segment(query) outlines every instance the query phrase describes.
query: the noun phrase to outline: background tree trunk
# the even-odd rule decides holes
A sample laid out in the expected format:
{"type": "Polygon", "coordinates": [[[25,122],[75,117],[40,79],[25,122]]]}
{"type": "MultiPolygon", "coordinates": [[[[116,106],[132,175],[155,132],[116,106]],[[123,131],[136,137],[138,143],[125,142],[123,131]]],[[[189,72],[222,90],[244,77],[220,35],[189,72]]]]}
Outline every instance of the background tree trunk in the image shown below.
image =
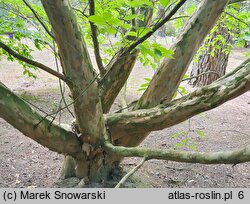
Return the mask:
{"type": "MultiPolygon", "coordinates": [[[[166,14],[165,13],[165,8],[160,4],[159,3],[157,15],[158,19],[162,19],[165,18],[166,14]]],[[[160,29],[159,27],[158,34],[161,38],[162,37],[166,37],[166,24],[164,24],[160,29]]]]}
{"type": "Polygon", "coordinates": [[[224,75],[225,75],[227,65],[228,65],[229,52],[224,50],[233,43],[232,42],[232,37],[229,33],[227,28],[218,26],[218,31],[217,31],[211,34],[209,38],[204,44],[203,46],[205,49],[202,53],[202,54],[198,56],[198,62],[194,62],[190,76],[190,77],[199,76],[195,78],[194,78],[189,81],[190,84],[194,86],[202,86],[211,84],[211,83],[224,75]],[[225,40],[226,41],[222,44],[220,41],[215,44],[217,45],[213,45],[213,43],[218,36],[222,36],[225,40]],[[219,46],[220,47],[215,49],[213,48],[217,46],[219,46]]]}

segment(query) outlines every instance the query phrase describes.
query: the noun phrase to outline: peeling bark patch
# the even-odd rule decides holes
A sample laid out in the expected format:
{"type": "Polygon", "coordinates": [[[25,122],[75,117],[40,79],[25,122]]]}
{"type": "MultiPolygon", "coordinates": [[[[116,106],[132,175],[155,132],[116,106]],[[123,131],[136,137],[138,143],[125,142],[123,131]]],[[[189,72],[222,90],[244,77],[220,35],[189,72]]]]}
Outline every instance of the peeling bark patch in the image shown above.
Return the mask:
{"type": "MultiPolygon", "coordinates": [[[[184,121],[195,115],[218,106],[229,100],[230,100],[243,93],[250,90],[250,58],[233,71],[221,79],[217,80],[216,82],[198,89],[192,93],[171,102],[166,101],[166,105],[164,100],[161,105],[148,109],[143,109],[125,113],[112,114],[106,115],[106,123],[109,127],[114,139],[121,138],[117,135],[120,131],[125,136],[124,141],[128,141],[129,139],[127,134],[139,133],[143,134],[152,131],[163,129],[184,121]]],[[[131,141],[134,141],[134,137],[130,136],[131,141]]],[[[122,139],[119,139],[121,145],[122,143],[122,139]]]]}

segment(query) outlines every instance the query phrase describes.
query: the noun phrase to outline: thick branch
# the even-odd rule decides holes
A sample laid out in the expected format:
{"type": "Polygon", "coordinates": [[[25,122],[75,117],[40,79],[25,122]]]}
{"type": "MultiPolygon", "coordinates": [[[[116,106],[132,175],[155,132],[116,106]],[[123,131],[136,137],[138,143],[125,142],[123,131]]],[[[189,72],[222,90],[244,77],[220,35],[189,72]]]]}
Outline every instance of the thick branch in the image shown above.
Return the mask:
{"type": "Polygon", "coordinates": [[[209,85],[203,87],[179,99],[170,102],[166,101],[162,101],[163,104],[150,109],[145,109],[134,111],[107,115],[106,120],[112,135],[117,136],[112,140],[115,140],[129,133],[142,133],[159,130],[175,125],[188,119],[200,113],[214,108],[250,90],[250,59],[248,59],[237,68],[222,78],[209,85]]]}
{"type": "Polygon", "coordinates": [[[139,45],[149,38],[150,37],[162,26],[172,18],[172,17],[181,7],[187,0],[180,0],[167,16],[159,22],[153,27],[151,31],[150,31],[146,34],[140,38],[132,44],[127,48],[124,50],[123,55],[125,55],[129,53],[139,45]]]}
{"type": "Polygon", "coordinates": [[[208,0],[204,0],[196,12],[187,22],[185,26],[184,30],[181,35],[172,49],[175,52],[172,59],[164,59],[154,76],[150,84],[147,89],[143,94],[136,107],[137,109],[142,108],[154,107],[156,105],[164,98],[168,98],[168,100],[171,100],[179,85],[188,67],[199,47],[208,33],[215,23],[227,4],[228,0],[214,1],[208,0]]]}
{"type": "Polygon", "coordinates": [[[51,32],[49,30],[42,20],[37,13],[32,7],[29,3],[28,1],[24,0],[23,1],[25,4],[31,11],[34,15],[38,21],[49,35],[50,35],[52,39],[56,39],[55,38],[51,32]]]}
{"type": "MultiPolygon", "coordinates": [[[[105,73],[105,69],[102,62],[102,57],[101,59],[99,44],[97,34],[97,29],[96,25],[92,22],[90,22],[91,31],[92,35],[91,34],[94,47],[94,51],[96,60],[99,70],[101,74],[102,77],[105,73]]],[[[95,15],[95,4],[94,0],[89,0],[89,12],[90,16],[93,15],[95,15]]]]}
{"type": "Polygon", "coordinates": [[[66,76],[70,81],[69,85],[74,103],[74,109],[77,122],[80,128],[80,131],[86,133],[89,137],[90,142],[95,142],[96,138],[104,137],[105,133],[103,113],[99,97],[98,89],[96,80],[93,83],[94,75],[94,71],[87,48],[75,15],[70,5],[69,0],[54,1],[48,0],[42,0],[43,5],[53,29],[58,47],[63,69],[66,76]]]}
{"type": "MultiPolygon", "coordinates": [[[[111,60],[107,66],[106,67],[106,73],[101,80],[99,86],[100,84],[101,92],[101,96],[103,108],[104,113],[110,112],[109,111],[115,99],[119,93],[126,82],[133,68],[140,50],[135,49],[133,52],[127,54],[123,54],[124,49],[122,47],[111,60]]],[[[136,26],[143,27],[148,27],[152,19],[153,12],[153,8],[146,8],[142,7],[137,10],[137,14],[144,15],[145,17],[146,18],[142,21],[137,19],[135,23],[136,23],[136,26]]]]}
{"type": "Polygon", "coordinates": [[[121,51],[114,56],[107,68],[108,72],[106,73],[104,77],[101,81],[99,85],[102,91],[101,94],[102,98],[102,105],[104,113],[110,112],[109,111],[115,99],[124,85],[128,78],[136,61],[139,52],[137,50],[131,54],[124,57],[120,57],[121,51]]]}
{"type": "Polygon", "coordinates": [[[52,69],[48,67],[47,66],[33,60],[27,58],[19,54],[13,50],[5,44],[0,41],[0,48],[4,49],[7,52],[11,55],[18,59],[19,60],[23,61],[24,62],[34,66],[43,70],[55,76],[64,81],[67,81],[64,75],[55,71],[52,69]]]}
{"type": "Polygon", "coordinates": [[[234,151],[216,152],[211,153],[189,152],[185,152],[173,150],[160,150],[145,148],[133,147],[129,148],[118,146],[114,146],[109,143],[104,143],[104,147],[107,153],[112,154],[118,155],[124,157],[142,157],[148,159],[146,160],[155,159],[172,161],[181,162],[191,163],[210,164],[233,164],[233,165],[246,162],[250,162],[250,145],[249,145],[242,149],[234,151]]]}
{"type": "Polygon", "coordinates": [[[25,135],[53,151],[66,155],[70,155],[76,158],[83,158],[84,156],[81,149],[81,145],[76,135],[54,124],[50,124],[50,121],[46,119],[42,120],[44,118],[36,112],[30,108],[30,106],[12,92],[1,83],[0,84],[0,117],[5,120],[25,135]],[[40,122],[40,123],[37,127],[36,125],[40,122]]]}

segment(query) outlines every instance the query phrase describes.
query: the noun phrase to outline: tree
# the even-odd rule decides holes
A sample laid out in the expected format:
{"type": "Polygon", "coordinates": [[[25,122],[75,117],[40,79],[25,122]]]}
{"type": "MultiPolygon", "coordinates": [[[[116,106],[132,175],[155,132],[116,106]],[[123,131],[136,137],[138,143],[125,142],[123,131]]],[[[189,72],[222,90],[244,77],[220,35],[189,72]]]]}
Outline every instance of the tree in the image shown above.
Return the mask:
{"type": "Polygon", "coordinates": [[[190,75],[191,80],[188,82],[194,86],[202,86],[210,84],[214,81],[226,74],[226,68],[228,64],[229,55],[232,51],[233,44],[236,42],[235,44],[242,47],[245,47],[248,31],[249,24],[243,20],[250,18],[248,12],[247,13],[243,4],[243,11],[238,4],[230,5],[222,15],[216,25],[212,30],[199,50],[195,58],[190,75]]]}
{"type": "MultiPolygon", "coordinates": [[[[169,8],[169,12],[165,17],[155,22],[152,18],[152,2],[147,0],[141,1],[83,1],[79,4],[75,1],[62,0],[58,1],[42,0],[43,9],[38,5],[30,4],[27,0],[23,0],[18,12],[25,10],[26,14],[21,16],[22,19],[26,18],[39,29],[43,27],[43,32],[33,33],[28,30],[25,36],[33,40],[37,48],[50,45],[56,57],[60,60],[63,72],[61,73],[32,59],[27,47],[20,49],[9,39],[1,37],[0,45],[3,53],[12,59],[13,57],[19,60],[26,70],[30,71],[30,67],[41,69],[57,77],[68,85],[72,98],[72,103],[65,105],[64,109],[70,106],[74,107],[75,122],[74,130],[65,128],[47,118],[57,113],[48,114],[43,116],[29,106],[30,105],[8,89],[4,84],[0,83],[0,116],[14,127],[27,136],[53,151],[65,155],[63,176],[76,176],[82,178],[87,177],[92,181],[100,181],[106,178],[112,168],[116,165],[125,157],[142,157],[146,160],[157,159],[194,163],[213,164],[223,163],[228,164],[234,164],[250,161],[250,145],[236,151],[212,153],[188,152],[182,152],[175,150],[162,150],[146,149],[137,147],[147,136],[151,132],[172,126],[186,120],[195,115],[216,107],[242,94],[250,89],[250,58],[234,70],[215,82],[176,100],[172,99],[192,59],[202,42],[229,2],[228,0],[215,1],[211,0],[203,0],[198,9],[187,22],[181,34],[172,49],[174,53],[159,46],[146,47],[150,43],[146,41],[163,25],[171,19],[187,0],[180,0],[169,7],[170,1],[159,1],[169,8]],[[141,97],[125,112],[110,113],[111,106],[127,80],[140,53],[152,49],[157,56],[161,55],[163,59],[148,87],[141,97]],[[118,33],[122,40],[112,48],[117,49],[109,62],[105,64],[101,57],[100,45],[102,37],[116,33],[118,26],[127,32],[118,33]],[[95,50],[95,55],[99,70],[98,75],[93,67],[89,55],[85,39],[91,39],[95,50]],[[73,5],[88,5],[83,10],[73,5]],[[85,14],[88,6],[90,15],[85,14]],[[119,13],[127,15],[121,17],[119,13]],[[28,18],[33,14],[33,19],[28,18]]],[[[19,29],[14,37],[22,46],[22,42],[18,38],[22,33],[19,29]]],[[[9,1],[4,1],[7,5],[9,1]]]]}

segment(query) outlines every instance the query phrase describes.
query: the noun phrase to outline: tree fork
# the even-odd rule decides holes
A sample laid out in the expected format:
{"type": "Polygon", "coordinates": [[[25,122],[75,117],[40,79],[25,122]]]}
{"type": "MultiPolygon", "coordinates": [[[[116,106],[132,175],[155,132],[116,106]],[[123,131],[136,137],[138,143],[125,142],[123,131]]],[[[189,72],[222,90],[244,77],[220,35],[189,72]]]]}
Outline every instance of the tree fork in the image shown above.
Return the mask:
{"type": "Polygon", "coordinates": [[[229,0],[213,1],[209,0],[205,0],[200,6],[194,14],[186,23],[184,30],[178,39],[176,43],[172,48],[174,52],[173,59],[164,59],[157,71],[153,77],[151,82],[146,90],[138,102],[135,109],[149,108],[157,105],[164,98],[170,101],[177,89],[190,63],[202,42],[210,30],[214,25],[220,15],[223,11],[229,0]]]}
{"type": "Polygon", "coordinates": [[[31,108],[27,103],[17,96],[1,83],[0,84],[0,116],[10,124],[20,131],[25,135],[30,138],[53,151],[66,155],[70,155],[76,158],[81,159],[85,158],[81,148],[81,144],[77,137],[74,133],[67,130],[50,122],[49,120],[45,119],[31,108]]]}
{"type": "Polygon", "coordinates": [[[102,138],[105,134],[105,128],[102,109],[98,91],[97,82],[93,83],[89,86],[94,77],[94,70],[89,55],[84,39],[82,35],[73,11],[68,0],[56,1],[42,0],[43,5],[53,28],[60,55],[62,65],[65,75],[70,79],[71,83],[68,83],[71,91],[72,97],[75,102],[74,105],[75,115],[81,132],[87,134],[91,143],[97,138],[102,138]],[[88,88],[83,94],[83,92],[87,86],[88,88]]]}
{"type": "Polygon", "coordinates": [[[129,144],[129,146],[135,146],[142,142],[145,137],[149,132],[163,129],[175,125],[188,119],[200,113],[214,108],[246,92],[250,90],[250,58],[249,58],[234,70],[211,84],[200,88],[193,92],[187,95],[173,101],[163,100],[160,105],[149,109],[144,109],[128,112],[109,114],[106,115],[106,122],[112,134],[115,144],[121,145],[123,146],[129,144]]]}
{"type": "MultiPolygon", "coordinates": [[[[127,48],[120,48],[120,49],[111,60],[105,68],[106,72],[104,76],[102,78],[99,84],[99,86],[101,90],[101,96],[103,111],[104,113],[108,113],[114,101],[118,95],[122,88],[126,82],[133,68],[138,56],[140,50],[136,49],[132,50],[126,54],[125,55],[124,50],[127,48]]],[[[138,26],[143,26],[148,27],[152,20],[153,10],[152,8],[143,8],[143,7],[138,9],[137,14],[142,14],[147,17],[145,17],[144,21],[138,20],[134,23],[138,26]]]]}
{"type": "Polygon", "coordinates": [[[76,176],[81,178],[86,177],[90,179],[97,177],[105,172],[106,168],[103,162],[103,157],[102,152],[95,148],[98,141],[106,137],[106,132],[103,115],[103,112],[99,95],[98,86],[96,81],[92,82],[95,78],[94,71],[87,48],[75,15],[70,5],[69,0],[56,1],[42,0],[43,5],[50,21],[54,32],[60,55],[61,62],[65,75],[70,79],[71,83],[68,83],[74,103],[73,104],[77,124],[81,133],[79,140],[81,140],[82,144],[81,148],[84,155],[85,155],[85,159],[79,159],[74,157],[75,162],[69,163],[68,168],[72,170],[74,167],[76,176]]]}

